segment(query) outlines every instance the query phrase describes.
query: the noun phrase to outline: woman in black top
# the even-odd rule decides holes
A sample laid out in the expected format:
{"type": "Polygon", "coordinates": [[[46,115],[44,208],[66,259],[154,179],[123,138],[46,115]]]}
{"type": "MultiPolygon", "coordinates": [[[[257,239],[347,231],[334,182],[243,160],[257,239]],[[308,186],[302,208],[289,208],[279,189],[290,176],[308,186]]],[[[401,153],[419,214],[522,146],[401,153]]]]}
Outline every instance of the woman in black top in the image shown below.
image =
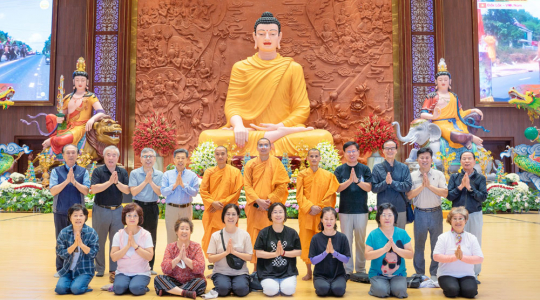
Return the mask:
{"type": "Polygon", "coordinates": [[[309,257],[313,265],[315,265],[313,281],[317,296],[336,296],[340,297],[344,295],[347,281],[344,265],[349,261],[351,255],[347,237],[342,233],[337,231],[336,218],[337,220],[337,213],[333,207],[324,207],[321,213],[321,220],[319,224],[319,228],[320,232],[313,236],[310,244],[309,257]]]}
{"type": "Polygon", "coordinates": [[[285,206],[281,203],[273,203],[268,209],[268,218],[273,224],[261,230],[255,243],[254,250],[256,250],[257,262],[257,273],[263,289],[263,293],[268,296],[275,296],[280,293],[289,296],[293,295],[296,289],[296,276],[299,274],[296,266],[296,257],[301,256],[301,246],[298,233],[293,229],[283,225],[287,218],[285,206]]]}

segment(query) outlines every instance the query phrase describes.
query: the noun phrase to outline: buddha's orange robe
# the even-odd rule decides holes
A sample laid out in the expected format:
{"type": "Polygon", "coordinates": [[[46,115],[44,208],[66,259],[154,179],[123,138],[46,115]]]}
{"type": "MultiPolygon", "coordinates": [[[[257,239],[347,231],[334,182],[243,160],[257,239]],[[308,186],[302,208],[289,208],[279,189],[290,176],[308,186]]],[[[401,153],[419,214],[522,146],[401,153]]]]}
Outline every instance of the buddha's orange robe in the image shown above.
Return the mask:
{"type": "MultiPolygon", "coordinates": [[[[272,224],[268,217],[267,211],[262,211],[254,206],[257,199],[269,200],[273,203],[278,202],[285,203],[288,196],[288,184],[290,181],[288,174],[280,160],[274,156],[270,156],[266,161],[262,161],[259,157],[252,159],[246,163],[244,171],[244,186],[246,198],[246,204],[245,211],[247,218],[247,231],[250,235],[252,242],[253,247],[260,230],[272,224]]],[[[255,252],[251,261],[256,264],[256,256],[255,252]]]]}
{"type": "Polygon", "coordinates": [[[313,216],[309,214],[312,206],[328,207],[335,207],[336,201],[336,192],[339,187],[339,183],[334,174],[325,170],[320,168],[315,172],[310,168],[300,172],[297,177],[297,194],[296,194],[299,211],[298,215],[300,232],[299,233],[302,249],[302,253],[301,257],[304,262],[310,264],[309,255],[310,242],[313,236],[320,231],[318,227],[320,220],[320,215],[313,216]]]}
{"type": "MultiPolygon", "coordinates": [[[[275,124],[282,123],[287,127],[304,127],[310,113],[310,106],[302,66],[289,57],[283,57],[278,54],[275,59],[267,61],[261,59],[256,55],[235,63],[232,69],[224,110],[227,122],[225,128],[231,127],[230,119],[237,114],[241,117],[246,128],[251,128],[250,124],[270,123],[275,124]]],[[[301,140],[311,148],[323,140],[333,142],[333,137],[327,130],[316,130],[290,134],[274,142],[272,154],[281,155],[285,152],[291,154],[298,152],[295,147],[301,140]]],[[[199,137],[199,143],[211,141],[218,145],[222,145],[228,142],[235,143],[234,132],[230,130],[218,129],[203,131],[199,137]]],[[[264,137],[265,131],[250,131],[247,144],[239,150],[238,155],[245,155],[246,151],[255,154],[258,140],[264,137]]]]}
{"type": "Polygon", "coordinates": [[[232,203],[237,204],[243,184],[243,179],[240,170],[227,164],[222,170],[218,166],[205,170],[199,191],[205,207],[202,220],[204,230],[204,234],[202,240],[202,247],[205,255],[207,256],[207,251],[212,233],[224,228],[224,224],[221,219],[222,209],[215,212],[209,211],[214,201],[218,201],[225,205],[232,203]]]}

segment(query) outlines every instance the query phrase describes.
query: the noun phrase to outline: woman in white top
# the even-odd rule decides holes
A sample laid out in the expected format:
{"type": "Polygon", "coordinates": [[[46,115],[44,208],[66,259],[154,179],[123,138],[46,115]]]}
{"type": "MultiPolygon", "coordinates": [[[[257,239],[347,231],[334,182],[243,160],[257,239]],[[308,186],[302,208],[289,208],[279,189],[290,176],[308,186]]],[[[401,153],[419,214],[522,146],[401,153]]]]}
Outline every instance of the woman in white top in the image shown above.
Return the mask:
{"type": "Polygon", "coordinates": [[[133,202],[125,206],[122,211],[122,223],[127,226],[114,235],[111,251],[111,259],[118,263],[113,287],[114,293],[120,295],[128,292],[128,290],[134,295],[143,295],[148,291],[147,287],[150,281],[151,277],[149,262],[153,256],[153,251],[154,247],[151,234],[140,226],[144,222],[142,208],[133,202]]]}
{"type": "Polygon", "coordinates": [[[473,234],[463,231],[469,214],[465,207],[461,206],[452,208],[447,217],[447,221],[452,227],[451,231],[441,234],[439,237],[433,253],[433,259],[439,263],[437,275],[439,285],[443,289],[444,296],[453,298],[459,296],[467,298],[474,298],[478,292],[478,288],[473,265],[482,263],[483,259],[483,254],[477,239],[473,234]]]}
{"type": "Polygon", "coordinates": [[[214,290],[222,297],[228,296],[232,292],[239,297],[243,297],[250,293],[249,282],[250,282],[249,273],[246,262],[251,260],[253,252],[250,235],[244,230],[237,227],[240,211],[238,206],[232,203],[227,205],[222,209],[221,219],[225,226],[225,228],[212,234],[207,252],[209,262],[214,264],[212,279],[214,283],[214,290]],[[235,256],[236,262],[232,268],[227,260],[228,255],[230,260],[235,256]]]}

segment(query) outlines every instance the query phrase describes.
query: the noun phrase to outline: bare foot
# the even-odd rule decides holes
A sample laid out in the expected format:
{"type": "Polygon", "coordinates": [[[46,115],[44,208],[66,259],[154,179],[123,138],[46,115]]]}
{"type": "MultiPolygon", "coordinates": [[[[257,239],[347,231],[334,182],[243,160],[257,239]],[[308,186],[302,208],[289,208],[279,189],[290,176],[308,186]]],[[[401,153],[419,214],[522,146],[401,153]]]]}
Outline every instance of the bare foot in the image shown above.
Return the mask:
{"type": "Polygon", "coordinates": [[[473,134],[472,142],[476,144],[478,146],[483,147],[482,142],[483,144],[483,140],[480,138],[474,135],[473,134]]]}
{"type": "Polygon", "coordinates": [[[312,272],[310,272],[303,277],[302,278],[303,281],[307,281],[312,279],[312,272]]]}

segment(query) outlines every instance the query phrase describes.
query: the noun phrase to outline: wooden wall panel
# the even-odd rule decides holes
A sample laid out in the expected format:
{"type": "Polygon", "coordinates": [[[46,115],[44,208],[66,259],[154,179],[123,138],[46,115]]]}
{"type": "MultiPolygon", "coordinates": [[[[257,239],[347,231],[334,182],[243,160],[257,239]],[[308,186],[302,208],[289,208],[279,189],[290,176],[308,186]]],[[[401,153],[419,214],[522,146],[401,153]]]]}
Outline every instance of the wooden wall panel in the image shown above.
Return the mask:
{"type": "MultiPolygon", "coordinates": [[[[464,109],[474,108],[474,53],[473,34],[474,26],[472,16],[472,6],[470,1],[454,0],[445,0],[443,9],[444,23],[445,57],[449,70],[452,75],[452,90],[457,93],[464,109]]],[[[499,137],[514,137],[514,146],[521,144],[532,144],[523,135],[524,130],[528,127],[533,126],[530,121],[525,110],[520,110],[512,108],[481,107],[484,114],[484,120],[481,124],[491,132],[478,131],[477,136],[494,138],[499,137]]],[[[535,125],[539,127],[539,121],[535,121],[535,125]]]]}

